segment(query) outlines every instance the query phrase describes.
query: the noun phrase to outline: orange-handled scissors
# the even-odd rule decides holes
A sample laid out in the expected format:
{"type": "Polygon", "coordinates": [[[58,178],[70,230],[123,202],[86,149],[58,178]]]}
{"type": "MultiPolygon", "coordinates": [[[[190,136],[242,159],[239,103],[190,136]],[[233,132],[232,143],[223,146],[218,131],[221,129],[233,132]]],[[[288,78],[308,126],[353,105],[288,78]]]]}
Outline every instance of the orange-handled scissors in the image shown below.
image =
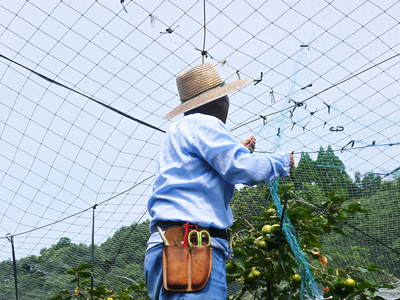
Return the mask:
{"type": "Polygon", "coordinates": [[[199,231],[195,230],[191,230],[188,235],[188,239],[189,247],[197,247],[210,246],[211,244],[211,237],[208,231],[204,230],[199,231]]]}

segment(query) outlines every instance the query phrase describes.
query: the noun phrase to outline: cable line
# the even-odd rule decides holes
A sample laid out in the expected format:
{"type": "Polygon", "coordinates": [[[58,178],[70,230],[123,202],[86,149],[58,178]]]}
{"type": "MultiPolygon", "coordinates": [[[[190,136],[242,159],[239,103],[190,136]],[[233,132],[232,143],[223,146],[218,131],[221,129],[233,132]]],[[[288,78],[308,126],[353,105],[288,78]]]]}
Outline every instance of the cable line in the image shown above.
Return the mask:
{"type": "MultiPolygon", "coordinates": [[[[371,147],[375,147],[394,146],[399,146],[400,144],[400,142],[396,142],[394,143],[378,144],[374,144],[362,146],[355,147],[343,149],[344,148],[336,149],[332,149],[333,152],[341,152],[346,151],[363,149],[371,147]]],[[[315,151],[303,151],[293,152],[293,154],[310,153],[318,153],[321,151],[317,150],[313,150],[315,151]]],[[[258,151],[256,150],[253,152],[258,153],[272,153],[274,152],[268,151],[258,151]]]]}
{"type": "Polygon", "coordinates": [[[206,55],[205,47],[206,43],[206,0],[203,0],[203,39],[202,56],[202,63],[204,63],[204,58],[206,55]]]}
{"type": "MultiPolygon", "coordinates": [[[[74,216],[76,216],[91,209],[93,209],[100,205],[101,205],[119,196],[124,194],[148,180],[155,176],[153,175],[152,175],[137,183],[133,186],[109,198],[104,200],[103,201],[99,203],[82,210],[58,220],[52,222],[38,227],[33,228],[29,230],[17,233],[12,235],[13,236],[17,236],[22,235],[33,232],[37,230],[42,229],[61,222],[66,220],[74,216]]],[[[0,237],[0,241],[2,239],[6,239],[10,236],[9,235],[5,235],[7,236],[0,237]]]]}
{"type": "Polygon", "coordinates": [[[153,125],[142,120],[136,118],[111,106],[100,101],[92,97],[81,92],[61,83],[42,74],[26,66],[11,59],[7,57],[0,53],[0,57],[5,59],[12,63],[13,63],[33,73],[43,79],[49,82],[57,85],[69,90],[82,96],[106,108],[123,116],[140,124],[156,130],[164,133],[167,132],[153,125]]]}

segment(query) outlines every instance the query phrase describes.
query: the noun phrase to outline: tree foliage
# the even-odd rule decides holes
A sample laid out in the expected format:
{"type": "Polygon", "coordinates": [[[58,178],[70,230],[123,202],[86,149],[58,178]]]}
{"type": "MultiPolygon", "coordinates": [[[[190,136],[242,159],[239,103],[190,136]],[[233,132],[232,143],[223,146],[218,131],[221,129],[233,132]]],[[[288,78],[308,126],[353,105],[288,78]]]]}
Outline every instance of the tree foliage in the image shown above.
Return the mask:
{"type": "MultiPolygon", "coordinates": [[[[259,299],[300,299],[300,285],[301,279],[299,265],[294,256],[280,229],[280,220],[272,204],[263,209],[261,214],[253,217],[249,217],[237,212],[239,216],[232,228],[233,234],[233,258],[227,265],[228,277],[231,282],[240,282],[241,289],[231,299],[244,299],[246,295],[259,299]]],[[[321,235],[335,233],[342,234],[343,221],[363,210],[359,202],[347,202],[342,194],[338,195],[333,192],[329,193],[327,198],[317,206],[310,203],[311,199],[307,193],[300,192],[297,196],[293,189],[294,184],[287,184],[279,190],[281,199],[289,203],[287,213],[298,234],[299,243],[310,260],[310,266],[325,297],[331,296],[335,299],[384,299],[374,294],[378,288],[391,286],[372,281],[368,279],[367,273],[377,270],[376,266],[360,266],[348,265],[343,268],[332,267],[330,256],[321,250],[321,235]],[[316,209],[323,207],[323,211],[316,209]]]]}
{"type": "Polygon", "coordinates": [[[135,283],[117,291],[112,288],[108,288],[105,285],[91,286],[91,283],[94,279],[92,271],[94,267],[90,264],[82,263],[68,270],[67,273],[72,276],[71,282],[74,284],[75,288],[71,289],[64,289],[59,291],[57,295],[51,297],[50,300],[145,300],[149,299],[146,290],[144,283],[135,283]]]}

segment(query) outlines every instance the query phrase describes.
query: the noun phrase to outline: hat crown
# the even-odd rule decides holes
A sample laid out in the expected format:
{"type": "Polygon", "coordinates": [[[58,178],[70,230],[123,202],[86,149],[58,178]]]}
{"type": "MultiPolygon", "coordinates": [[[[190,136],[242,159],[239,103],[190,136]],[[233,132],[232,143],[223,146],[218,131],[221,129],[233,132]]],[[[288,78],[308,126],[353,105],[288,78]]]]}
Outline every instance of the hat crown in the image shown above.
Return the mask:
{"type": "Polygon", "coordinates": [[[198,65],[191,69],[183,72],[177,76],[176,81],[180,99],[183,101],[194,97],[217,86],[223,82],[220,76],[215,68],[212,64],[208,63],[204,63],[199,65],[198,65]]]}

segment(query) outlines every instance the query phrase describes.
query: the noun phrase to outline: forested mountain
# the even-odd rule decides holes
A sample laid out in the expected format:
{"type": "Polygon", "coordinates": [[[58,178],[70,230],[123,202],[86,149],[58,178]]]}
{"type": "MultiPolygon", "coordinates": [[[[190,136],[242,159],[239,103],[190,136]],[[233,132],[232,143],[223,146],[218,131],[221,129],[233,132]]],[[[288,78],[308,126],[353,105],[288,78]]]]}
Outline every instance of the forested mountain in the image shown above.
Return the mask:
{"type": "MultiPolygon", "coordinates": [[[[47,249],[42,249],[39,256],[31,256],[20,259],[17,264],[20,299],[47,299],[62,289],[75,286],[70,281],[72,277],[66,274],[67,270],[82,262],[90,262],[91,252],[90,246],[82,244],[75,244],[67,237],[63,237],[54,245],[47,249]]],[[[95,284],[101,284],[118,289],[126,286],[134,281],[143,281],[143,261],[146,244],[149,234],[149,222],[138,224],[133,224],[129,226],[120,228],[115,234],[100,245],[95,246],[95,261],[94,266],[95,284]]],[[[14,299],[14,286],[12,260],[0,262],[0,300],[14,299]]]]}

